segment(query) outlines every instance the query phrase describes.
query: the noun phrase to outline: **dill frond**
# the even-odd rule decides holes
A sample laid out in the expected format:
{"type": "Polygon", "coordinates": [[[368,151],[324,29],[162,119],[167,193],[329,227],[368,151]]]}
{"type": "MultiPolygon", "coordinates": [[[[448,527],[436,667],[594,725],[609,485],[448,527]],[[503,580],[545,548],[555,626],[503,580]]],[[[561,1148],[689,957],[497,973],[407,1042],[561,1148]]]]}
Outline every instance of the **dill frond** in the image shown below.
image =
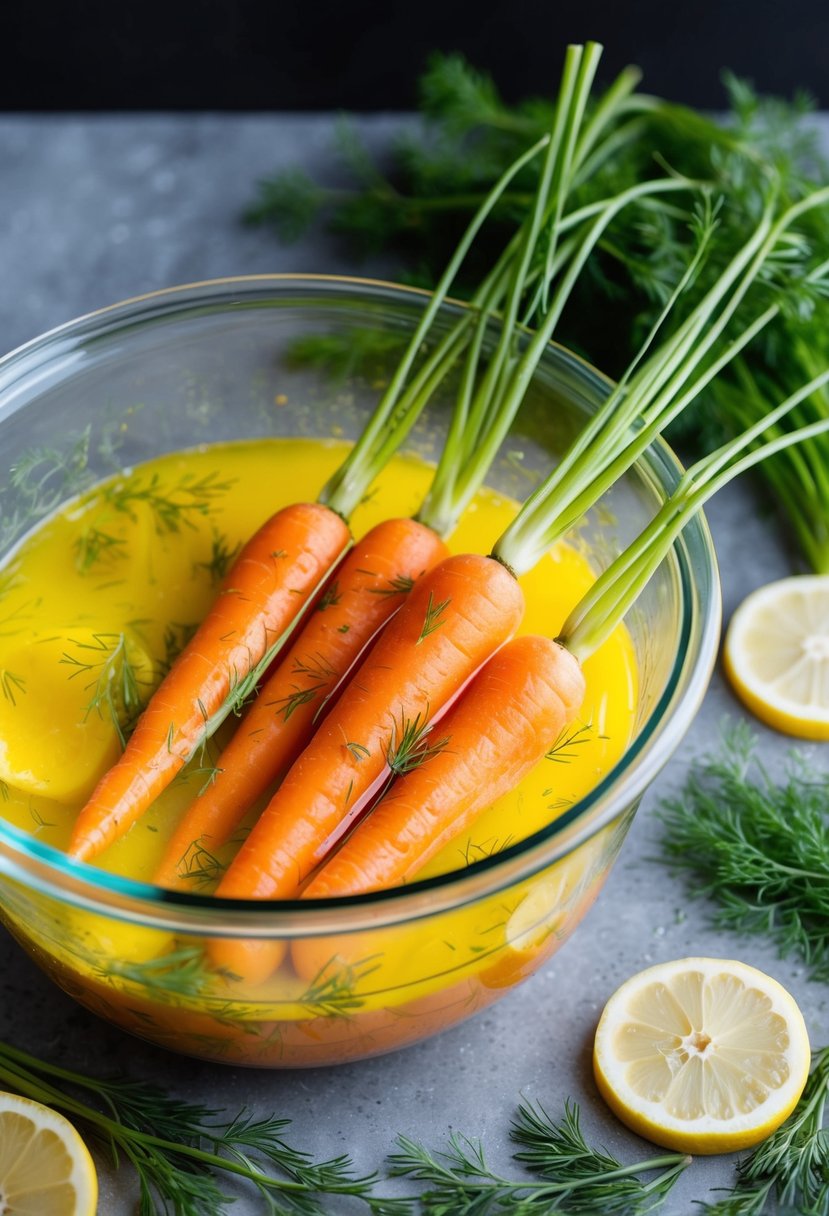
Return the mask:
{"type": "Polygon", "coordinates": [[[792,751],[782,781],[776,782],[756,757],[756,738],[746,724],[739,723],[726,730],[720,752],[696,761],[679,796],[661,802],[657,813],[663,824],[661,850],[670,867],[693,877],[693,893],[708,897],[714,906],[710,917],[717,927],[743,933],[763,934],[775,942],[782,955],[796,954],[807,964],[814,979],[829,981],[829,772],[811,766],[801,754],[792,751]]]}

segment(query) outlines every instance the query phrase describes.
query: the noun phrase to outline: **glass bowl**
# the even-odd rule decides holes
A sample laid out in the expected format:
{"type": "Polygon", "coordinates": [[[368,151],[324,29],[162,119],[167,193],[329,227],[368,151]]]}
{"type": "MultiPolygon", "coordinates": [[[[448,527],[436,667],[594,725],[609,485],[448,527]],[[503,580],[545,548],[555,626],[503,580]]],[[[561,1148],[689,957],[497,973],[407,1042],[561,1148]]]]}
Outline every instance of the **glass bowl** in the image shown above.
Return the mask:
{"type": "MultiPolygon", "coordinates": [[[[134,1034],[185,1055],[265,1067],[306,1067],[353,1060],[416,1042],[478,1012],[530,975],[569,937],[595,899],[623,841],[642,793],[679,743],[701,701],[712,669],[719,634],[720,598],[714,551],[702,516],[690,524],[626,621],[638,667],[638,697],[632,736],[622,756],[594,788],[540,830],[458,870],[364,897],[266,904],[167,891],[77,862],[0,817],[0,911],[7,928],[53,980],[88,1009],[134,1034]],[[283,942],[289,959],[323,960],[309,969],[286,962],[265,988],[205,966],[204,941],[218,936],[283,942]]],[[[190,285],[131,300],[74,321],[11,353],[0,365],[0,573],[25,534],[84,486],[163,453],[231,440],[266,440],[272,436],[356,437],[401,343],[411,331],[424,301],[421,292],[378,282],[322,277],[262,276],[190,285]],[[307,355],[325,349],[326,362],[307,355]]],[[[520,498],[608,391],[608,381],[572,353],[550,345],[489,481],[498,491],[520,498]]],[[[677,481],[681,468],[666,444],[657,442],[580,526],[579,537],[597,571],[642,527],[677,481]]],[[[439,446],[448,399],[437,398],[407,442],[412,451],[427,456],[439,446]]],[[[440,317],[445,326],[463,306],[448,302],[440,317]]]]}

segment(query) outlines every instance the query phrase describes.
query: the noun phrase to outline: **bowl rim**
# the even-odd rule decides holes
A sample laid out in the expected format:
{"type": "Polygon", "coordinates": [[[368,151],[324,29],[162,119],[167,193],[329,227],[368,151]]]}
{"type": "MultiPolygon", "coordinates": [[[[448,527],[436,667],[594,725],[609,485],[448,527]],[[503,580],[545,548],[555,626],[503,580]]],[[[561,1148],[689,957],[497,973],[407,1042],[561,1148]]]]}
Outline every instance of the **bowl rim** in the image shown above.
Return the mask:
{"type": "MultiPolygon", "coordinates": [[[[169,890],[108,872],[72,858],[0,818],[0,875],[68,903],[123,920],[208,936],[238,931],[252,937],[297,936],[320,932],[340,933],[415,920],[461,906],[510,886],[553,864],[635,807],[645,789],[673,753],[694,718],[709,683],[719,645],[722,605],[716,555],[706,518],[700,511],[671,548],[680,599],[681,631],[671,671],[657,703],[621,757],[594,788],[544,828],[517,843],[462,870],[414,881],[406,886],[354,896],[268,903],[169,890]]],[[[66,341],[104,335],[115,323],[151,320],[159,305],[183,316],[198,302],[221,295],[229,306],[234,293],[253,295],[261,291],[310,290],[357,297],[364,302],[391,298],[400,303],[424,300],[429,291],[376,278],[343,275],[278,273],[220,277],[175,285],[128,298],[81,315],[37,336],[0,358],[0,388],[27,379],[36,364],[61,353],[66,341]]],[[[676,483],[683,469],[669,445],[659,437],[635,463],[663,490],[676,483]]],[[[613,382],[581,356],[553,340],[548,344],[556,358],[592,383],[593,388],[606,391],[613,382]]],[[[442,307],[463,310],[465,303],[450,297],[442,307]]]]}

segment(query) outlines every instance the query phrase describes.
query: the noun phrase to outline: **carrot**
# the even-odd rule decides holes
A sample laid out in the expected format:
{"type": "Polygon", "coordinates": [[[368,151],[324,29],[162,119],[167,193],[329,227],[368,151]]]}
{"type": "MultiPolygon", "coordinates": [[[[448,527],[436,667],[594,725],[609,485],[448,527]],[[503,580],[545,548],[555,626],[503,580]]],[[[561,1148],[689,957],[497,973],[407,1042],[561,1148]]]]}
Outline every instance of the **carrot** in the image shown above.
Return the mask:
{"type": "MultiPolygon", "coordinates": [[[[119,763],[105,776],[78,817],[69,846],[70,854],[85,861],[93,858],[136,820],[226,716],[240,705],[278,653],[286,632],[258,616],[255,606],[231,615],[230,630],[214,629],[212,613],[152,699],[119,763]],[[246,637],[245,647],[227,640],[233,631],[246,637]],[[171,686],[176,696],[168,701],[171,686]]],[[[556,137],[543,137],[508,168],[484,200],[463,235],[436,288],[427,301],[407,347],[367,425],[344,462],[319,493],[318,505],[347,520],[372,482],[408,434],[437,386],[444,380],[465,348],[471,347],[471,367],[476,367],[489,316],[507,298],[513,314],[523,295],[528,269],[528,256],[544,218],[544,207],[521,229],[472,298],[472,306],[429,351],[425,342],[459,269],[477,235],[509,184],[546,147],[544,178],[549,195],[553,163],[568,129],[560,123],[556,137]]],[[[475,492],[476,470],[464,486],[467,497],[475,492]]],[[[285,546],[263,541],[262,550],[267,553],[285,546]]],[[[239,584],[238,563],[231,573],[232,584],[239,584]]],[[[227,614],[221,606],[214,617],[221,623],[227,614]]],[[[618,101],[633,86],[617,89],[618,101]]],[[[602,122],[594,123],[594,139],[602,128],[602,122]]],[[[478,418],[476,428],[486,425],[489,419],[478,418]]],[[[558,189],[558,211],[565,189],[558,189]]],[[[469,499],[457,499],[458,510],[469,499]]],[[[590,72],[596,70],[593,53],[590,72]]]]}
{"type": "Polygon", "coordinates": [[[302,892],[303,898],[323,898],[361,893],[405,883],[452,838],[465,830],[480,812],[510,790],[542,759],[562,729],[575,719],[584,697],[584,678],[578,661],[559,644],[541,636],[526,635],[513,639],[494,655],[440,721],[440,734],[447,744],[411,771],[395,780],[386,796],[373,808],[302,892]]]}
{"type": "Polygon", "coordinates": [[[596,651],[626,615],[687,523],[713,494],[735,477],[787,447],[829,430],[829,418],[783,433],[776,426],[779,419],[829,383],[829,369],[810,381],[760,421],[688,470],[677,488],[645,529],[602,574],[569,615],[557,640],[525,636],[506,644],[482,670],[440,721],[447,745],[414,770],[393,783],[390,790],[304,888],[302,898],[321,898],[363,893],[409,881],[446,842],[469,825],[480,811],[515,785],[542,758],[554,738],[575,719],[585,691],[580,662],[596,651]]]}
{"type": "Polygon", "coordinates": [[[318,713],[380,628],[399,607],[418,578],[448,554],[445,544],[431,529],[411,519],[384,520],[359,541],[340,564],[311,615],[260,690],[228,745],[217,759],[215,779],[189,807],[174,831],[153,880],[161,886],[187,888],[188,868],[196,850],[218,848],[228,840],[248,809],[288,767],[310,738],[318,713]]]}
{"type": "Polygon", "coordinates": [[[359,807],[361,801],[384,774],[409,764],[436,705],[443,705],[514,632],[523,616],[523,595],[515,578],[499,563],[483,556],[463,555],[447,558],[423,578],[382,634],[269,803],[220,882],[216,893],[221,897],[267,899],[293,897],[321,858],[329,839],[359,807]]]}
{"type": "Polygon", "coordinates": [[[212,608],[151,699],[117,763],[105,773],[75,822],[68,849],[70,855],[83,860],[92,859],[130,826],[189,761],[205,736],[205,726],[249,680],[251,672],[302,612],[308,600],[350,540],[347,526],[335,511],[318,504],[295,504],[274,514],[245,545],[225,579],[212,608]]]}
{"type": "MultiPolygon", "coordinates": [[[[671,417],[705,388],[710,381],[780,309],[780,304],[767,309],[718,352],[712,350],[752,283],[797,216],[809,206],[829,199],[829,188],[793,206],[774,222],[771,203],[746,245],[687,320],[646,363],[641,354],[599,413],[608,430],[592,425],[574,443],[575,459],[566,459],[529,500],[492,552],[518,572],[534,562],[566,520],[576,518],[607,484],[607,479],[633,461],[640,445],[652,438],[659,421],[671,417]],[[598,456],[598,467],[578,463],[585,453],[598,456]],[[632,431],[629,424],[638,417],[644,425],[632,431]],[[616,410],[627,420],[621,429],[616,410]]],[[[237,897],[274,898],[296,894],[338,838],[338,824],[349,819],[341,795],[349,806],[359,764],[369,760],[393,717],[393,708],[418,665],[412,657],[425,636],[396,629],[416,597],[388,626],[375,652],[352,680],[338,707],[355,706],[354,716],[345,717],[341,739],[331,736],[333,714],[297,762],[220,885],[219,893],[237,897]],[[348,765],[343,753],[354,749],[356,725],[370,742],[348,765]]],[[[795,394],[767,418],[691,469],[645,531],[602,575],[567,620],[557,640],[571,655],[564,672],[593,652],[620,623],[686,523],[710,495],[736,473],[778,450],[829,427],[829,420],[762,442],[763,430],[829,380],[829,371],[795,394]],[[737,454],[754,443],[760,446],[738,461],[737,454]]],[[[449,638],[459,628],[475,632],[478,607],[474,590],[461,598],[429,599],[426,618],[430,629],[439,622],[449,638]]],[[[471,576],[490,569],[485,558],[444,561],[417,589],[422,599],[452,562],[468,562],[471,576]]],[[[424,723],[433,718],[452,682],[434,680],[424,723]]],[[[237,947],[235,971],[245,974],[247,943],[225,943],[226,951],[237,947]]],[[[440,745],[431,749],[427,740],[414,759],[437,765],[440,745]]],[[[474,769],[476,753],[468,748],[454,760],[459,774],[467,763],[474,769]]],[[[456,808],[461,819],[472,811],[462,796],[456,808]]],[[[431,841],[424,841],[421,856],[430,856],[431,841]]],[[[406,705],[410,713],[418,712],[417,699],[406,705]]],[[[376,769],[361,788],[369,790],[376,769]]],[[[383,856],[377,866],[393,865],[383,856]]],[[[647,352],[656,330],[645,340],[647,352]]],[[[515,750],[521,755],[521,731],[515,750]]]]}
{"type": "MultiPolygon", "coordinates": [[[[519,158],[508,174],[513,174],[545,147],[537,192],[528,217],[474,295],[471,308],[426,361],[408,389],[411,401],[429,397],[455,364],[461,347],[467,349],[447,437],[432,485],[416,518],[441,536],[448,536],[482,483],[521,402],[532,370],[546,347],[587,256],[618,209],[648,194],[689,188],[684,181],[663,179],[641,184],[582,215],[563,216],[564,201],[575,180],[577,166],[590,154],[616,106],[621,107],[636,81],[624,72],[608,96],[613,98],[581,129],[587,98],[598,60],[598,47],[569,48],[552,133],[519,158]],[[544,311],[543,327],[523,355],[515,334],[520,319],[525,325],[536,311],[544,311]],[[482,373],[479,366],[490,339],[490,317],[500,306],[503,321],[482,373]],[[586,231],[556,254],[559,230],[588,223],[586,231]],[[543,235],[548,259],[539,271],[534,254],[543,235]],[[548,306],[547,289],[555,278],[562,281],[548,306]]],[[[251,801],[265,790],[292,757],[318,707],[299,713],[296,700],[308,692],[283,668],[274,689],[268,689],[263,698],[292,707],[290,724],[257,709],[253,722],[218,760],[222,772],[178,829],[156,877],[161,884],[180,885],[187,880],[189,848],[207,835],[214,846],[232,830],[251,801]],[[269,727],[252,736],[267,721],[269,727]]],[[[351,454],[323,490],[322,501],[342,503],[342,493],[351,494],[365,480],[365,450],[379,466],[387,459],[388,443],[375,416],[351,454]]],[[[332,662],[321,653],[312,682],[322,696],[327,691],[321,669],[326,666],[340,676],[345,666],[341,646],[332,662]]],[[[403,363],[404,372],[422,335],[417,333],[403,363]]],[[[307,654],[291,656],[307,667],[307,654]]],[[[398,442],[397,423],[392,428],[393,442],[398,442]]],[[[392,388],[403,372],[395,371],[392,388]]]]}

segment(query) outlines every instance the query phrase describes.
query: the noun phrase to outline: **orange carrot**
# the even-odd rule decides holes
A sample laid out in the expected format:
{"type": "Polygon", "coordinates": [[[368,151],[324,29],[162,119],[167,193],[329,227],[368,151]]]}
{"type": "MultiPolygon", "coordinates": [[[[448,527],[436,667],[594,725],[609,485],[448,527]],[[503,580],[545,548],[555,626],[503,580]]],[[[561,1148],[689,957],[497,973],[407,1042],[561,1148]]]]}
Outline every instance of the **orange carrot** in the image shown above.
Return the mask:
{"type": "Polygon", "coordinates": [[[573,721],[582,703],[586,686],[579,662],[559,644],[541,636],[521,636],[507,643],[483,668],[441,720],[439,734],[447,740],[444,747],[393,783],[389,792],[359,824],[336,854],[322,867],[302,893],[303,897],[320,898],[362,893],[408,882],[447,842],[467,828],[479,813],[515,786],[541,760],[563,728],[573,721]]]}
{"type": "Polygon", "coordinates": [[[208,615],[156,691],[138,723],[121,757],[100,781],[73,827],[68,854],[85,861],[94,857],[128,829],[178,773],[202,743],[210,720],[224,711],[234,694],[297,618],[349,541],[349,529],[337,513],[319,504],[294,504],[274,514],[247,543],[231,568],[208,615]]]}
{"type": "Polygon", "coordinates": [[[515,578],[501,563],[475,554],[448,557],[422,579],[388,625],[269,803],[218,886],[218,896],[265,899],[293,897],[321,859],[330,838],[353,813],[378,780],[402,764],[401,747],[418,747],[415,737],[491,655],[514,633],[523,614],[524,596],[515,578]]]}
{"type": "Polygon", "coordinates": [[[392,519],[379,524],[358,542],[339,566],[311,614],[246,713],[235,734],[216,761],[217,773],[209,787],[190,805],[175,830],[153,879],[158,885],[187,889],[188,869],[198,851],[216,849],[228,840],[254,802],[285,772],[312,735],[321,707],[345,677],[375,634],[398,608],[417,580],[447,554],[446,546],[433,530],[411,519],[392,519]]]}

